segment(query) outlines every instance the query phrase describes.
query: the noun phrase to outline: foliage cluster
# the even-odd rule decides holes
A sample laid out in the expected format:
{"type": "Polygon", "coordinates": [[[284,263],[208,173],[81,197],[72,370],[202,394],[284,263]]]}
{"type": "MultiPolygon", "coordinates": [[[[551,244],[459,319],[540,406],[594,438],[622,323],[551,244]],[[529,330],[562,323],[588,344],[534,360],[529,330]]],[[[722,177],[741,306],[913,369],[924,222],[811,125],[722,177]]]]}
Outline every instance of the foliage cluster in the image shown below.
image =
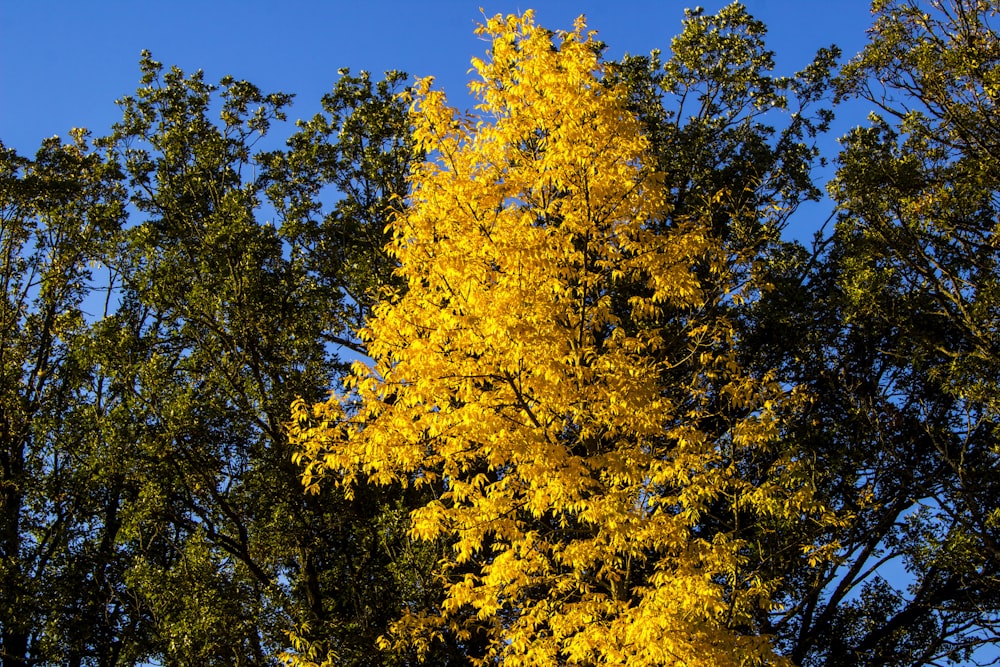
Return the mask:
{"type": "Polygon", "coordinates": [[[764,26],[736,3],[713,15],[690,10],[668,53],[611,60],[581,19],[570,31],[552,32],[535,24],[532,13],[484,20],[490,53],[473,61],[475,110],[460,114],[428,78],[407,88],[400,72],[378,82],[343,70],[317,116],[298,123],[282,149],[272,148],[292,98],[227,76],[217,86],[142,56],[140,89],[120,102],[124,118],[103,138],[75,129],[69,142],[49,138],[31,160],[0,147],[0,664],[4,665],[539,665],[933,665],[996,661],[1000,607],[1000,270],[999,44],[993,0],[876,0],[868,46],[842,67],[832,46],[793,76],[776,76],[764,26]],[[869,120],[843,137],[829,184],[813,179],[837,101],[871,105],[869,120]],[[810,245],[786,233],[823,184],[837,209],[810,245]]]}

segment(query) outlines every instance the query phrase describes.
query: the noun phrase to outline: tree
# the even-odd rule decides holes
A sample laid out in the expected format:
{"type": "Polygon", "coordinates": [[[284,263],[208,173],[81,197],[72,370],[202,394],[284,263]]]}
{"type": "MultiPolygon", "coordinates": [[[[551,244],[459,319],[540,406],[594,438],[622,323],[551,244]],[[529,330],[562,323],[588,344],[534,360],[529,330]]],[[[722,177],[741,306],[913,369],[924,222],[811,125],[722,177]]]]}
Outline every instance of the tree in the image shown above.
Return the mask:
{"type": "Polygon", "coordinates": [[[0,659],[3,665],[20,666],[46,661],[75,665],[94,652],[117,656],[122,650],[117,632],[128,631],[128,623],[120,608],[119,555],[114,538],[118,517],[118,492],[113,472],[96,465],[103,455],[93,413],[104,400],[94,389],[95,370],[85,352],[88,331],[86,303],[101,286],[93,274],[101,265],[105,245],[122,223],[125,208],[116,170],[90,149],[85,132],[74,130],[72,143],[62,144],[58,138],[46,139],[33,160],[22,158],[0,144],[0,274],[5,292],[0,312],[0,579],[4,583],[0,607],[0,659]]]}
{"type": "MultiPolygon", "coordinates": [[[[788,530],[801,523],[834,521],[815,500],[805,467],[776,447],[781,411],[796,400],[765,373],[751,377],[735,363],[733,325],[716,312],[719,299],[739,300],[744,288],[728,281],[729,258],[712,216],[727,194],[706,185],[703,200],[675,212],[626,86],[603,74],[599,46],[580,21],[572,32],[554,34],[535,25],[530,14],[492,19],[480,30],[493,40],[489,59],[472,61],[482,79],[470,86],[480,100],[476,116],[460,117],[425,80],[418,85],[413,107],[416,139],[431,159],[414,168],[407,205],[394,219],[391,248],[403,286],[389,292],[361,332],[374,365],[357,364],[344,392],[324,403],[296,402],[292,430],[312,489],[335,474],[348,491],[365,482],[433,490],[435,497],[412,514],[414,536],[453,543],[440,572],[447,594],[439,608],[408,613],[385,642],[425,649],[446,629],[484,651],[469,658],[508,665],[603,664],[741,664],[778,661],[755,619],[777,585],[749,560],[740,525],[757,521],[788,530]]],[[[812,560],[823,560],[823,545],[795,542],[797,553],[815,548],[812,560]]]]}
{"type": "Polygon", "coordinates": [[[364,307],[365,284],[382,274],[360,250],[384,233],[378,201],[361,200],[357,193],[377,191],[390,200],[394,183],[345,147],[381,132],[362,157],[387,161],[405,174],[409,158],[407,126],[391,119],[406,117],[394,94],[399,75],[375,88],[366,77],[343,77],[323,105],[340,116],[334,135],[315,131],[326,120],[318,115],[294,137],[290,150],[253,155],[252,148],[284,114],[290,96],[263,93],[250,83],[227,77],[217,87],[175,68],[166,71],[146,54],[141,89],[123,102],[124,118],[106,142],[129,181],[132,204],[144,218],[124,235],[114,257],[120,266],[122,307],[113,325],[129,345],[127,355],[118,349],[105,358],[137,430],[130,437],[137,483],[130,539],[144,546],[129,571],[129,588],[154,621],[148,655],[175,664],[266,664],[288,645],[287,631],[327,637],[342,663],[371,663],[370,645],[400,605],[382,604],[401,595],[408,572],[394,571],[388,558],[398,541],[396,497],[374,493],[350,505],[333,489],[319,497],[303,496],[283,428],[287,407],[295,396],[322,397],[342,369],[335,346],[364,307]],[[331,181],[354,184],[336,210],[346,212],[319,226],[310,218],[319,208],[316,194],[331,181]],[[274,203],[275,220],[262,221],[265,202],[274,203]],[[219,121],[209,117],[217,103],[219,121]]]}
{"type": "Polygon", "coordinates": [[[978,649],[997,642],[997,493],[996,330],[997,260],[995,230],[997,215],[993,81],[998,69],[997,34],[989,23],[996,10],[992,3],[878,2],[870,45],[842,70],[841,93],[861,96],[882,112],[845,137],[836,177],[829,187],[841,210],[834,233],[811,254],[793,246],[769,259],[772,289],[756,306],[751,343],[769,368],[782,367],[782,378],[808,388],[815,399],[788,434],[818,465],[817,484],[825,505],[855,516],[851,529],[840,531],[838,558],[788,577],[786,613],[774,620],[780,646],[798,663],[812,665],[916,665],[996,659],[978,649]]]}
{"type": "Polygon", "coordinates": [[[405,536],[407,496],[374,489],[350,503],[334,488],[318,496],[304,496],[283,424],[295,395],[320,400],[344,370],[338,354],[356,344],[343,336],[367,312],[369,293],[390,276],[379,262],[387,211],[412,157],[405,107],[396,95],[400,74],[378,83],[343,72],[318,115],[295,132],[288,148],[254,155],[255,147],[283,117],[291,96],[264,93],[250,83],[227,77],[217,86],[143,56],[141,88],[121,102],[124,118],[92,151],[82,130],[68,146],[48,139],[33,162],[4,149],[2,181],[4,303],[0,408],[2,431],[3,532],[0,654],[4,665],[275,664],[294,635],[323,639],[340,664],[372,664],[385,658],[370,648],[406,604],[425,604],[421,577],[435,553],[414,547],[405,536]],[[339,201],[325,220],[319,213],[331,190],[339,201]]]}
{"type": "Polygon", "coordinates": [[[775,77],[764,26],[736,3],[712,15],[690,10],[667,58],[657,53],[608,63],[582,21],[569,33],[551,33],[524,16],[490,19],[480,31],[493,42],[473,87],[481,106],[463,117],[426,80],[403,102],[403,75],[341,74],[318,115],[299,123],[284,149],[273,144],[292,98],[227,76],[217,86],[142,56],[142,83],[108,138],[48,139],[30,160],[0,147],[0,553],[0,661],[4,665],[277,664],[383,664],[669,664],[928,665],[998,661],[998,484],[998,193],[996,100],[1000,74],[995,2],[881,0],[868,47],[832,79],[837,49],[824,49],[795,76],[775,77]],[[834,231],[810,247],[782,236],[801,202],[820,196],[811,176],[832,85],[877,107],[868,124],[847,134],[829,190],[838,206],[834,231]]]}

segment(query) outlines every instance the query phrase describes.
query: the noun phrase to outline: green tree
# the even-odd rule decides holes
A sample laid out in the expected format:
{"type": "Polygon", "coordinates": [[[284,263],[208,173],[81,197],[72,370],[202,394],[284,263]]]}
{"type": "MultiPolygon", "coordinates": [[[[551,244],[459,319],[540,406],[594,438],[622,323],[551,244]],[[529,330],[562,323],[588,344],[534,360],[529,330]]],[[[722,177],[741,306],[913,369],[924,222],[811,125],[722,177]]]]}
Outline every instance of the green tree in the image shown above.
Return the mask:
{"type": "Polygon", "coordinates": [[[367,292],[384,279],[386,270],[374,263],[398,172],[406,173],[410,154],[404,110],[394,94],[400,75],[375,87],[366,76],[342,78],[323,104],[328,112],[303,125],[288,149],[255,156],[251,149],[285,113],[290,97],[264,94],[247,82],[225,77],[217,88],[201,77],[163,68],[147,56],[142,60],[142,88],[122,102],[124,117],[107,143],[129,181],[130,201],[141,221],[126,231],[117,250],[122,306],[114,323],[128,343],[128,355],[114,349],[105,360],[128,406],[138,485],[129,537],[143,547],[129,571],[129,586],[153,620],[152,656],[171,664],[264,664],[288,643],[287,630],[327,637],[342,663],[372,662],[367,647],[401,609],[406,573],[395,572],[389,557],[404,547],[396,519],[398,498],[376,493],[350,504],[333,489],[321,497],[303,496],[283,427],[289,403],[297,396],[321,398],[340,373],[339,346],[352,346],[344,337],[364,311],[367,292]],[[331,219],[316,221],[320,190],[348,186],[331,219]],[[356,152],[352,144],[379,137],[356,152]]]}
{"type": "Polygon", "coordinates": [[[33,162],[3,151],[3,402],[3,591],[0,618],[3,665],[53,664],[273,665],[295,636],[322,639],[339,664],[372,664],[388,660],[370,647],[407,605],[425,605],[424,572],[437,555],[406,538],[408,496],[373,490],[350,502],[332,488],[318,497],[304,495],[284,428],[288,406],[298,395],[320,401],[345,368],[340,355],[361,350],[348,334],[365,315],[375,291],[388,280],[391,267],[382,255],[385,221],[413,156],[405,107],[396,94],[404,77],[396,72],[381,82],[343,72],[317,116],[301,125],[283,150],[268,145],[292,98],[226,76],[218,86],[161,65],[144,53],[138,93],[122,100],[123,119],[92,153],[80,132],[71,146],[49,139],[33,162]]]}
{"type": "Polygon", "coordinates": [[[104,399],[94,391],[95,370],[86,354],[90,300],[103,290],[100,269],[105,244],[117,231],[125,215],[117,171],[88,148],[85,132],[74,130],[72,143],[64,144],[57,138],[46,140],[32,161],[0,146],[0,270],[5,294],[0,309],[0,582],[0,659],[5,666],[22,666],[40,662],[76,664],[95,653],[114,655],[121,651],[119,631],[129,632],[128,621],[120,606],[121,579],[115,539],[119,499],[113,472],[99,466],[103,456],[94,409],[104,399]]]}
{"type": "Polygon", "coordinates": [[[997,462],[997,185],[994,86],[998,70],[997,32],[990,26],[996,3],[878,2],[869,46],[842,70],[842,94],[857,95],[880,110],[869,123],[845,136],[836,176],[828,188],[840,207],[835,231],[811,252],[793,243],[767,261],[772,289],[754,309],[749,343],[767,367],[781,367],[786,380],[809,388],[814,400],[789,431],[789,440],[817,462],[817,482],[827,505],[854,516],[853,525],[836,536],[841,546],[836,560],[789,575],[785,607],[772,621],[786,653],[802,665],[919,665],[993,658],[976,650],[998,641],[997,462]]]}

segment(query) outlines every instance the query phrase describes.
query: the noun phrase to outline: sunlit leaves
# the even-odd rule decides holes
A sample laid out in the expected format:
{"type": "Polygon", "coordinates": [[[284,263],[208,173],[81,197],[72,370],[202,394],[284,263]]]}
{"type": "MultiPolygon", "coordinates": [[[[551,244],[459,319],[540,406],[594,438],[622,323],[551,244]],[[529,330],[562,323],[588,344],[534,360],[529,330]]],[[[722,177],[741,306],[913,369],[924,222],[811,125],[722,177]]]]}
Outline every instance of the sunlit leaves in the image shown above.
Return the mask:
{"type": "MultiPolygon", "coordinates": [[[[639,121],[628,108],[625,88],[606,79],[598,45],[580,20],[571,32],[552,33],[537,26],[529,13],[489,19],[480,31],[493,44],[487,59],[472,61],[479,78],[469,86],[480,102],[471,116],[457,113],[427,79],[417,84],[413,99],[414,138],[429,159],[414,169],[407,206],[393,221],[390,252],[399,263],[400,288],[387,294],[361,334],[374,364],[357,364],[342,393],[321,405],[296,404],[292,430],[310,486],[334,474],[349,488],[361,481],[432,489],[437,498],[411,514],[415,538],[450,540],[453,555],[441,565],[448,592],[440,613],[460,638],[478,628],[491,638],[482,659],[502,658],[505,665],[606,664],[738,664],[769,659],[767,641],[733,631],[769,600],[770,585],[746,570],[739,539],[720,531],[699,536],[696,525],[724,498],[746,512],[793,518],[821,512],[801,478],[779,472],[771,484],[754,489],[741,480],[732,453],[768,447],[778,434],[774,408],[788,397],[768,378],[741,377],[725,320],[697,321],[706,299],[698,275],[720,270],[720,247],[709,226],[712,200],[697,214],[674,216],[639,121]],[[719,398],[734,412],[724,435],[701,428],[719,398]]],[[[386,641],[400,647],[419,644],[440,630],[425,614],[406,619],[386,641]]]]}

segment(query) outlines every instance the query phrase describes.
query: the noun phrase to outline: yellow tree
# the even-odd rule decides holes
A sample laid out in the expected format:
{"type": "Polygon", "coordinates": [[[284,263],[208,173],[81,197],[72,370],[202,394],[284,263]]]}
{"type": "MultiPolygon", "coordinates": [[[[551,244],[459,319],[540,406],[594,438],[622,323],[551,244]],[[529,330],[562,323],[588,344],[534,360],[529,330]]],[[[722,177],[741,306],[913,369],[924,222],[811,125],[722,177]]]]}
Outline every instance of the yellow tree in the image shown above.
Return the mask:
{"type": "Polygon", "coordinates": [[[705,517],[724,506],[731,516],[790,523],[821,514],[800,471],[773,448],[786,395],[769,379],[743,377],[733,359],[731,328],[697,317],[708,298],[698,279],[724,267],[719,246],[700,219],[673,219],[637,121],[627,110],[624,93],[603,78],[599,46],[580,19],[572,32],[553,33],[535,25],[530,11],[519,17],[492,17],[479,31],[493,40],[489,59],[472,61],[480,79],[470,85],[480,103],[471,117],[459,115],[427,79],[417,84],[412,108],[416,139],[429,159],[413,171],[408,206],[393,222],[391,247],[403,286],[383,299],[363,332],[373,364],[358,364],[344,392],[319,405],[295,404],[291,429],[309,486],[330,475],[349,488],[359,483],[410,485],[433,491],[433,499],[411,515],[414,539],[445,539],[451,547],[440,571],[445,600],[439,610],[408,613],[384,642],[418,649],[444,630],[466,638],[474,626],[489,637],[481,661],[509,665],[736,665],[780,662],[753,620],[769,603],[772,582],[761,579],[744,557],[738,527],[705,529],[705,517]],[[752,486],[741,478],[738,462],[756,450],[768,452],[771,482],[752,486]],[[733,416],[722,432],[700,428],[707,419],[721,420],[720,404],[733,416]]]}

